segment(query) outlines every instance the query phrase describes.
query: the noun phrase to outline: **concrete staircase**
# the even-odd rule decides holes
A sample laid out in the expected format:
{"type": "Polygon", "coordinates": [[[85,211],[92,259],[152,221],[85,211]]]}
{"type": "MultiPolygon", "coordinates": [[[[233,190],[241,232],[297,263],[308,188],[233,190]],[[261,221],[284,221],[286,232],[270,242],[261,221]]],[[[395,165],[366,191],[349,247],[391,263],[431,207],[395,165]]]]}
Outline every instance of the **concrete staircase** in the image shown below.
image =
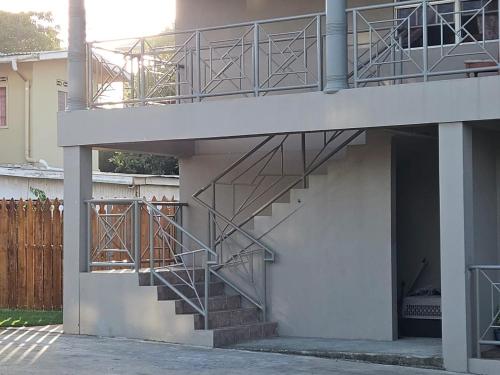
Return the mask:
{"type": "MultiPolygon", "coordinates": [[[[247,304],[241,295],[233,293],[227,285],[212,274],[209,289],[208,307],[209,311],[208,327],[213,333],[213,347],[219,347],[236,344],[245,341],[277,336],[277,322],[264,322],[262,315],[258,308],[247,304]]],[[[204,330],[204,317],[200,314],[188,303],[180,297],[171,289],[156,278],[154,282],[157,289],[157,295],[158,301],[175,301],[175,313],[180,316],[193,315],[193,330],[204,330]]],[[[192,298],[194,303],[197,303],[195,291],[186,284],[178,284],[179,278],[170,271],[159,271],[162,277],[172,284],[188,298],[192,298]]],[[[197,292],[200,297],[204,296],[204,269],[198,269],[193,273],[197,292]]],[[[150,274],[142,271],[139,275],[139,282],[141,286],[150,286],[150,274]]],[[[183,278],[182,272],[175,272],[183,278]]]]}

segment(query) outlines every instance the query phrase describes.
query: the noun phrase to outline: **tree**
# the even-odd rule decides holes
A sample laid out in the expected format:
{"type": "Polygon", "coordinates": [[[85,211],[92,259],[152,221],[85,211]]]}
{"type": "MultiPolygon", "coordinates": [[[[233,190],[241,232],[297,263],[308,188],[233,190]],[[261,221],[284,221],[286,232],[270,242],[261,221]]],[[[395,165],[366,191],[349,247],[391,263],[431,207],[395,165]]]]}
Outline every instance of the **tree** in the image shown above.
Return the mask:
{"type": "Polygon", "coordinates": [[[60,49],[60,40],[58,37],[59,27],[54,24],[53,18],[51,12],[32,12],[12,13],[0,11],[0,53],[10,53],[40,51],[55,50],[60,49]]]}
{"type": "Polygon", "coordinates": [[[137,154],[118,152],[100,152],[100,169],[105,172],[123,173],[142,174],[167,175],[175,175],[179,173],[178,161],[174,158],[170,157],[147,154],[137,154]]]}

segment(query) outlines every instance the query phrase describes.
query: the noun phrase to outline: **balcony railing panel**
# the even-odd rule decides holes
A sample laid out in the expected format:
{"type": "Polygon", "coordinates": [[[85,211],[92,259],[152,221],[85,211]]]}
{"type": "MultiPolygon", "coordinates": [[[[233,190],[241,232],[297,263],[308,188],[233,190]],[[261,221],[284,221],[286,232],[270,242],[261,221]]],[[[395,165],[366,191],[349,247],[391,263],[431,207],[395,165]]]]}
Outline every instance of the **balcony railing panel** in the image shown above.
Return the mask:
{"type": "MultiPolygon", "coordinates": [[[[325,20],[323,13],[185,31],[179,31],[148,37],[88,43],[88,101],[90,107],[118,107],[154,104],[158,105],[205,101],[224,96],[237,97],[261,96],[292,91],[298,92],[322,90],[324,84],[325,20]]],[[[499,20],[498,0],[467,1],[443,0],[411,0],[347,9],[349,83],[352,88],[379,85],[389,85],[461,77],[473,74],[499,73],[499,20]]]]}

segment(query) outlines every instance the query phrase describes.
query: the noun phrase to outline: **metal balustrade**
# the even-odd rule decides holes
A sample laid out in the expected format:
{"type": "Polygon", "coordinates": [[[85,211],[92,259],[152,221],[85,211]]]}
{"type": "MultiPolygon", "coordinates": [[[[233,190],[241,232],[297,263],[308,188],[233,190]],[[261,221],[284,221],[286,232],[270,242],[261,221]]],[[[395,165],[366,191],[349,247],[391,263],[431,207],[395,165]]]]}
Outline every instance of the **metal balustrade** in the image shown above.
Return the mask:
{"type": "Polygon", "coordinates": [[[265,95],[271,92],[322,88],[322,14],[292,17],[179,32],[173,32],[149,37],[88,43],[88,100],[90,107],[107,107],[119,104],[125,105],[166,104],[200,101],[210,97],[227,96],[254,96],[265,95]]]}
{"type": "Polygon", "coordinates": [[[493,346],[500,346],[500,265],[477,265],[470,267],[471,277],[471,305],[472,303],[471,313],[473,317],[472,325],[472,329],[476,345],[475,348],[477,358],[481,358],[483,352],[489,349],[493,346]]]}
{"type": "MultiPolygon", "coordinates": [[[[88,103],[91,108],[108,108],[154,104],[158,105],[197,102],[219,97],[236,96],[240,97],[259,96],[282,92],[321,91],[324,81],[325,18],[323,13],[281,18],[185,31],[176,31],[149,37],[94,42],[88,43],[88,103]]],[[[458,77],[485,72],[498,72],[500,68],[499,51],[499,19],[498,0],[484,0],[479,6],[466,8],[454,0],[412,0],[364,6],[348,9],[346,15],[349,24],[348,45],[349,85],[354,88],[375,85],[386,85],[458,77]]]]}
{"type": "Polygon", "coordinates": [[[104,199],[87,201],[88,209],[88,271],[132,269],[136,272],[148,272],[150,276],[150,284],[155,285],[155,279],[172,290],[205,318],[205,327],[208,327],[208,304],[210,276],[209,267],[218,263],[218,255],[182,226],[182,209],[186,204],[171,202],[148,202],[142,199],[104,199]],[[204,269],[204,294],[200,293],[197,288],[199,281],[195,273],[204,269]],[[180,290],[179,286],[186,286],[194,292],[195,298],[189,298],[180,290]],[[168,272],[170,278],[165,278],[163,272],[168,272]],[[171,212],[165,212],[164,207],[169,207],[171,212]]]}
{"type": "Polygon", "coordinates": [[[463,2],[449,1],[413,0],[359,7],[348,10],[348,18],[352,26],[351,71],[351,86],[356,87],[376,84],[380,85],[395,84],[436,79],[447,79],[457,76],[462,77],[483,72],[495,72],[500,70],[499,50],[499,19],[498,0],[486,0],[477,8],[463,9],[463,2]],[[475,63],[469,60],[484,59],[475,63]],[[486,26],[489,21],[491,26],[486,26]]]}

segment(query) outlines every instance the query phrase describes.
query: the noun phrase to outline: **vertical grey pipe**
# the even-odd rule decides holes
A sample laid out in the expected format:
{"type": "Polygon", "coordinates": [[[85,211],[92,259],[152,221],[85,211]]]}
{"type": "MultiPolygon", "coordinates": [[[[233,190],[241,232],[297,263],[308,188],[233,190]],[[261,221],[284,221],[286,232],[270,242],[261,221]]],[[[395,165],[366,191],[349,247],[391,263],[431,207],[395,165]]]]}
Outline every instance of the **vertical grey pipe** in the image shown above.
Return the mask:
{"type": "Polygon", "coordinates": [[[347,57],[347,29],[346,6],[347,0],[326,0],[326,75],[327,81],[325,91],[327,93],[334,93],[340,90],[347,88],[347,68],[348,64],[347,57]]]}
{"type": "Polygon", "coordinates": [[[69,23],[68,46],[68,81],[69,85],[68,106],[68,110],[77,110],[86,109],[87,106],[86,99],[86,20],[84,0],[69,0],[69,23]]]}

